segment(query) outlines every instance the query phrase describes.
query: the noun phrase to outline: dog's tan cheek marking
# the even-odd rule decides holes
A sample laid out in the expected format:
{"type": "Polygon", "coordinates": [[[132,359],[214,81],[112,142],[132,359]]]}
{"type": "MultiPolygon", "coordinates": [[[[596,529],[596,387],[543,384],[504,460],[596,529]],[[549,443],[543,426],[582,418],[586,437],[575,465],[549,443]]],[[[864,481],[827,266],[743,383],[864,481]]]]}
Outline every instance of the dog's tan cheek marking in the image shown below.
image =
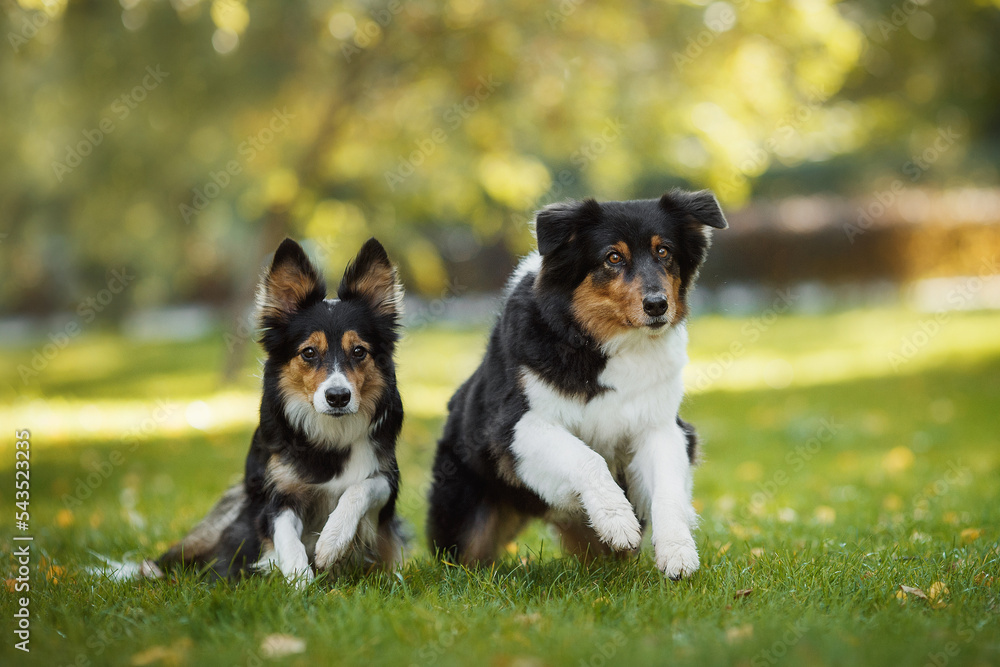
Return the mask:
{"type": "MultiPolygon", "coordinates": [[[[687,309],[680,297],[681,280],[677,273],[676,262],[667,266],[665,275],[661,279],[663,290],[669,301],[667,317],[671,325],[678,324],[687,314],[687,309]]],[[[651,252],[658,258],[657,251],[660,246],[665,245],[663,238],[658,235],[654,235],[651,240],[651,252]]]]}
{"type": "Polygon", "coordinates": [[[605,342],[617,334],[641,323],[641,291],[637,281],[626,281],[622,273],[605,283],[597,283],[591,273],[574,291],[572,302],[572,311],[575,318],[585,330],[599,342],[605,342]],[[635,312],[637,301],[639,305],[638,313],[635,312]]]}
{"type": "Polygon", "coordinates": [[[345,374],[359,397],[360,410],[373,417],[378,402],[381,397],[386,386],[386,382],[381,370],[370,353],[371,346],[366,344],[360,336],[354,330],[349,330],[344,333],[341,343],[346,356],[351,361],[352,365],[344,370],[345,374]],[[360,345],[370,352],[361,362],[356,362],[353,357],[353,349],[360,345]]]}
{"type": "Polygon", "coordinates": [[[680,293],[681,283],[680,276],[673,273],[669,270],[663,279],[663,287],[669,301],[669,305],[668,318],[671,325],[676,324],[685,318],[687,314],[687,309],[686,304],[682,301],[680,293]]]}
{"type": "MultiPolygon", "coordinates": [[[[326,364],[322,363],[317,367],[304,359],[298,354],[282,369],[279,381],[279,387],[286,397],[293,397],[312,402],[312,398],[319,386],[327,379],[328,375],[326,364]]],[[[299,350],[303,350],[307,347],[315,348],[321,359],[325,358],[328,348],[328,342],[326,336],[322,331],[314,332],[300,345],[299,350]]]]}

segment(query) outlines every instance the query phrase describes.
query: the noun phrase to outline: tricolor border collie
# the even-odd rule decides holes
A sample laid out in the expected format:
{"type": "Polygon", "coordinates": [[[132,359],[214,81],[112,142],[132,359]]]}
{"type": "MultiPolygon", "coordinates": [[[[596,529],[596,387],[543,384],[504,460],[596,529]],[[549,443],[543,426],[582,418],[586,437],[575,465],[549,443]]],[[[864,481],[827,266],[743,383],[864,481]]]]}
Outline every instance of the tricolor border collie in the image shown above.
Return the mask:
{"type": "Polygon", "coordinates": [[[435,456],[428,528],[431,549],[461,563],[492,561],[531,517],[543,517],[555,525],[567,550],[583,557],[638,550],[645,525],[650,523],[657,567],[674,580],[692,573],[700,566],[692,531],[698,519],[692,505],[692,469],[697,457],[695,431],[677,415],[683,396],[682,371],[687,362],[687,298],[710,245],[711,230],[728,227],[713,193],[673,190],[658,199],[602,203],[592,200],[551,205],[540,211],[534,220],[539,251],[524,260],[510,281],[507,296],[481,365],[450,399],[448,419],[435,456]]]}
{"type": "Polygon", "coordinates": [[[147,576],[182,565],[208,570],[223,578],[274,567],[296,586],[309,583],[316,573],[347,564],[392,566],[400,557],[403,544],[395,511],[400,478],[394,449],[404,415],[396,382],[393,355],[398,338],[402,290],[385,250],[374,238],[366,242],[345,272],[335,298],[327,298],[325,282],[297,242],[287,238],[279,247],[258,289],[257,316],[265,355],[259,425],[253,436],[242,482],[229,489],[201,523],[157,561],[143,566],[147,576]]]}

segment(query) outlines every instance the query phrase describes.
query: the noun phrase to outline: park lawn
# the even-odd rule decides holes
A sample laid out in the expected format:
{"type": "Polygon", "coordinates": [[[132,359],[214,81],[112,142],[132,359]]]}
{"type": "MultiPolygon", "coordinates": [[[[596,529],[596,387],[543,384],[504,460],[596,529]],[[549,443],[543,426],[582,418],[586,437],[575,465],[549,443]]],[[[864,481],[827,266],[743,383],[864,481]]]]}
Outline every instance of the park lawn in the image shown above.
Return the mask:
{"type": "MultiPolygon", "coordinates": [[[[992,665],[1000,661],[1000,313],[954,313],[933,329],[927,317],[897,308],[771,319],[705,317],[691,323],[691,392],[683,410],[704,436],[705,460],[695,476],[702,569],[688,581],[665,582],[653,567],[648,539],[641,559],[583,564],[560,556],[557,540],[544,525],[532,525],[494,568],[474,571],[433,562],[421,537],[429,463],[448,395],[478,362],[486,332],[425,326],[410,332],[400,352],[400,379],[408,415],[399,448],[404,487],[399,508],[416,533],[412,557],[400,573],[355,575],[296,593],[275,577],[212,585],[201,581],[116,583],[85,573],[97,553],[134,559],[156,555],[197,521],[240,470],[253,426],[259,367],[252,357],[239,381],[220,388],[217,375],[225,349],[222,335],[190,343],[141,343],[97,334],[75,341],[25,384],[16,367],[45,341],[0,353],[8,388],[0,389],[0,414],[8,432],[0,443],[5,507],[13,514],[13,430],[31,428],[32,653],[17,652],[9,630],[0,646],[0,664],[86,665],[409,664],[423,665],[788,664],[992,665]],[[262,647],[271,635],[288,635],[304,641],[304,652],[273,658],[262,647]],[[900,585],[921,589],[929,599],[901,592],[900,585]]],[[[11,577],[12,517],[0,522],[0,557],[11,577]]],[[[5,629],[11,627],[17,595],[5,594],[0,600],[5,629]]]]}

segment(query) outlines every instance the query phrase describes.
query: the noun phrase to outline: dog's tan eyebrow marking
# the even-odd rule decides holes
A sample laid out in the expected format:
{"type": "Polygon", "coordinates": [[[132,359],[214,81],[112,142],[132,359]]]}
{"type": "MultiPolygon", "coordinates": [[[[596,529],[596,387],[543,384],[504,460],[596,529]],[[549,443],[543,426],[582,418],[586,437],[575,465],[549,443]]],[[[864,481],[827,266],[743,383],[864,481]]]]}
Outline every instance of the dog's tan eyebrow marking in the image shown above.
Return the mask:
{"type": "Polygon", "coordinates": [[[299,352],[300,352],[308,347],[314,347],[320,355],[325,355],[328,350],[328,341],[324,332],[320,331],[315,331],[300,345],[299,352]]]}
{"type": "Polygon", "coordinates": [[[345,353],[349,358],[355,347],[360,346],[367,348],[368,347],[356,331],[352,330],[346,330],[342,336],[341,341],[341,346],[345,353]]]}
{"type": "Polygon", "coordinates": [[[344,369],[344,373],[360,399],[360,410],[373,416],[378,402],[387,385],[387,382],[379,366],[372,358],[370,345],[365,342],[355,330],[348,330],[342,335],[341,344],[349,363],[344,369]],[[359,346],[365,348],[368,352],[363,359],[358,360],[353,357],[353,350],[359,346]]]}
{"type": "Polygon", "coordinates": [[[328,352],[328,343],[326,335],[321,331],[315,331],[300,345],[298,354],[281,370],[279,378],[279,387],[286,397],[297,397],[308,402],[312,402],[312,397],[320,385],[327,379],[328,371],[326,364],[321,364],[315,368],[314,362],[303,359],[301,352],[309,347],[314,347],[321,358],[328,352]]]}
{"type": "Polygon", "coordinates": [[[631,262],[631,251],[627,244],[623,241],[619,241],[611,246],[612,250],[617,253],[621,255],[627,262],[631,262]]]}
{"type": "Polygon", "coordinates": [[[669,252],[671,251],[670,246],[661,236],[657,235],[653,235],[651,239],[651,247],[653,254],[657,253],[659,247],[666,246],[669,252]]]}

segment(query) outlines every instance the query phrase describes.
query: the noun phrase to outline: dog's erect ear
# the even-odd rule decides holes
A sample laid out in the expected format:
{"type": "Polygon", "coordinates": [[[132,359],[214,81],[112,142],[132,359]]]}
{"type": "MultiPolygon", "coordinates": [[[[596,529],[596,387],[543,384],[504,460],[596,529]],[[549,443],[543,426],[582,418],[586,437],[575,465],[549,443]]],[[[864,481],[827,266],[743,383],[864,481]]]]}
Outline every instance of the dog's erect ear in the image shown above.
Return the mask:
{"type": "Polygon", "coordinates": [[[550,254],[573,239],[576,231],[581,227],[598,220],[601,214],[600,205],[593,199],[587,199],[581,202],[565,202],[549,205],[536,213],[535,226],[539,253],[544,256],[550,254]]]}
{"type": "Polygon", "coordinates": [[[290,238],[286,238],[279,246],[275,253],[271,266],[262,279],[257,292],[257,317],[259,327],[266,330],[285,321],[294,313],[324,299],[326,295],[326,287],[323,278],[309,260],[301,246],[290,238]]]}
{"type": "Polygon", "coordinates": [[[661,196],[660,205],[666,210],[687,220],[702,224],[715,229],[726,229],[728,225],[720,206],[713,193],[708,190],[692,192],[675,189],[661,196]]]}
{"type": "Polygon", "coordinates": [[[391,263],[383,246],[374,238],[370,238],[362,247],[355,258],[346,269],[341,283],[338,289],[338,295],[342,300],[363,299],[371,306],[377,315],[387,315],[395,317],[401,315],[403,291],[396,269],[391,263]]]}

